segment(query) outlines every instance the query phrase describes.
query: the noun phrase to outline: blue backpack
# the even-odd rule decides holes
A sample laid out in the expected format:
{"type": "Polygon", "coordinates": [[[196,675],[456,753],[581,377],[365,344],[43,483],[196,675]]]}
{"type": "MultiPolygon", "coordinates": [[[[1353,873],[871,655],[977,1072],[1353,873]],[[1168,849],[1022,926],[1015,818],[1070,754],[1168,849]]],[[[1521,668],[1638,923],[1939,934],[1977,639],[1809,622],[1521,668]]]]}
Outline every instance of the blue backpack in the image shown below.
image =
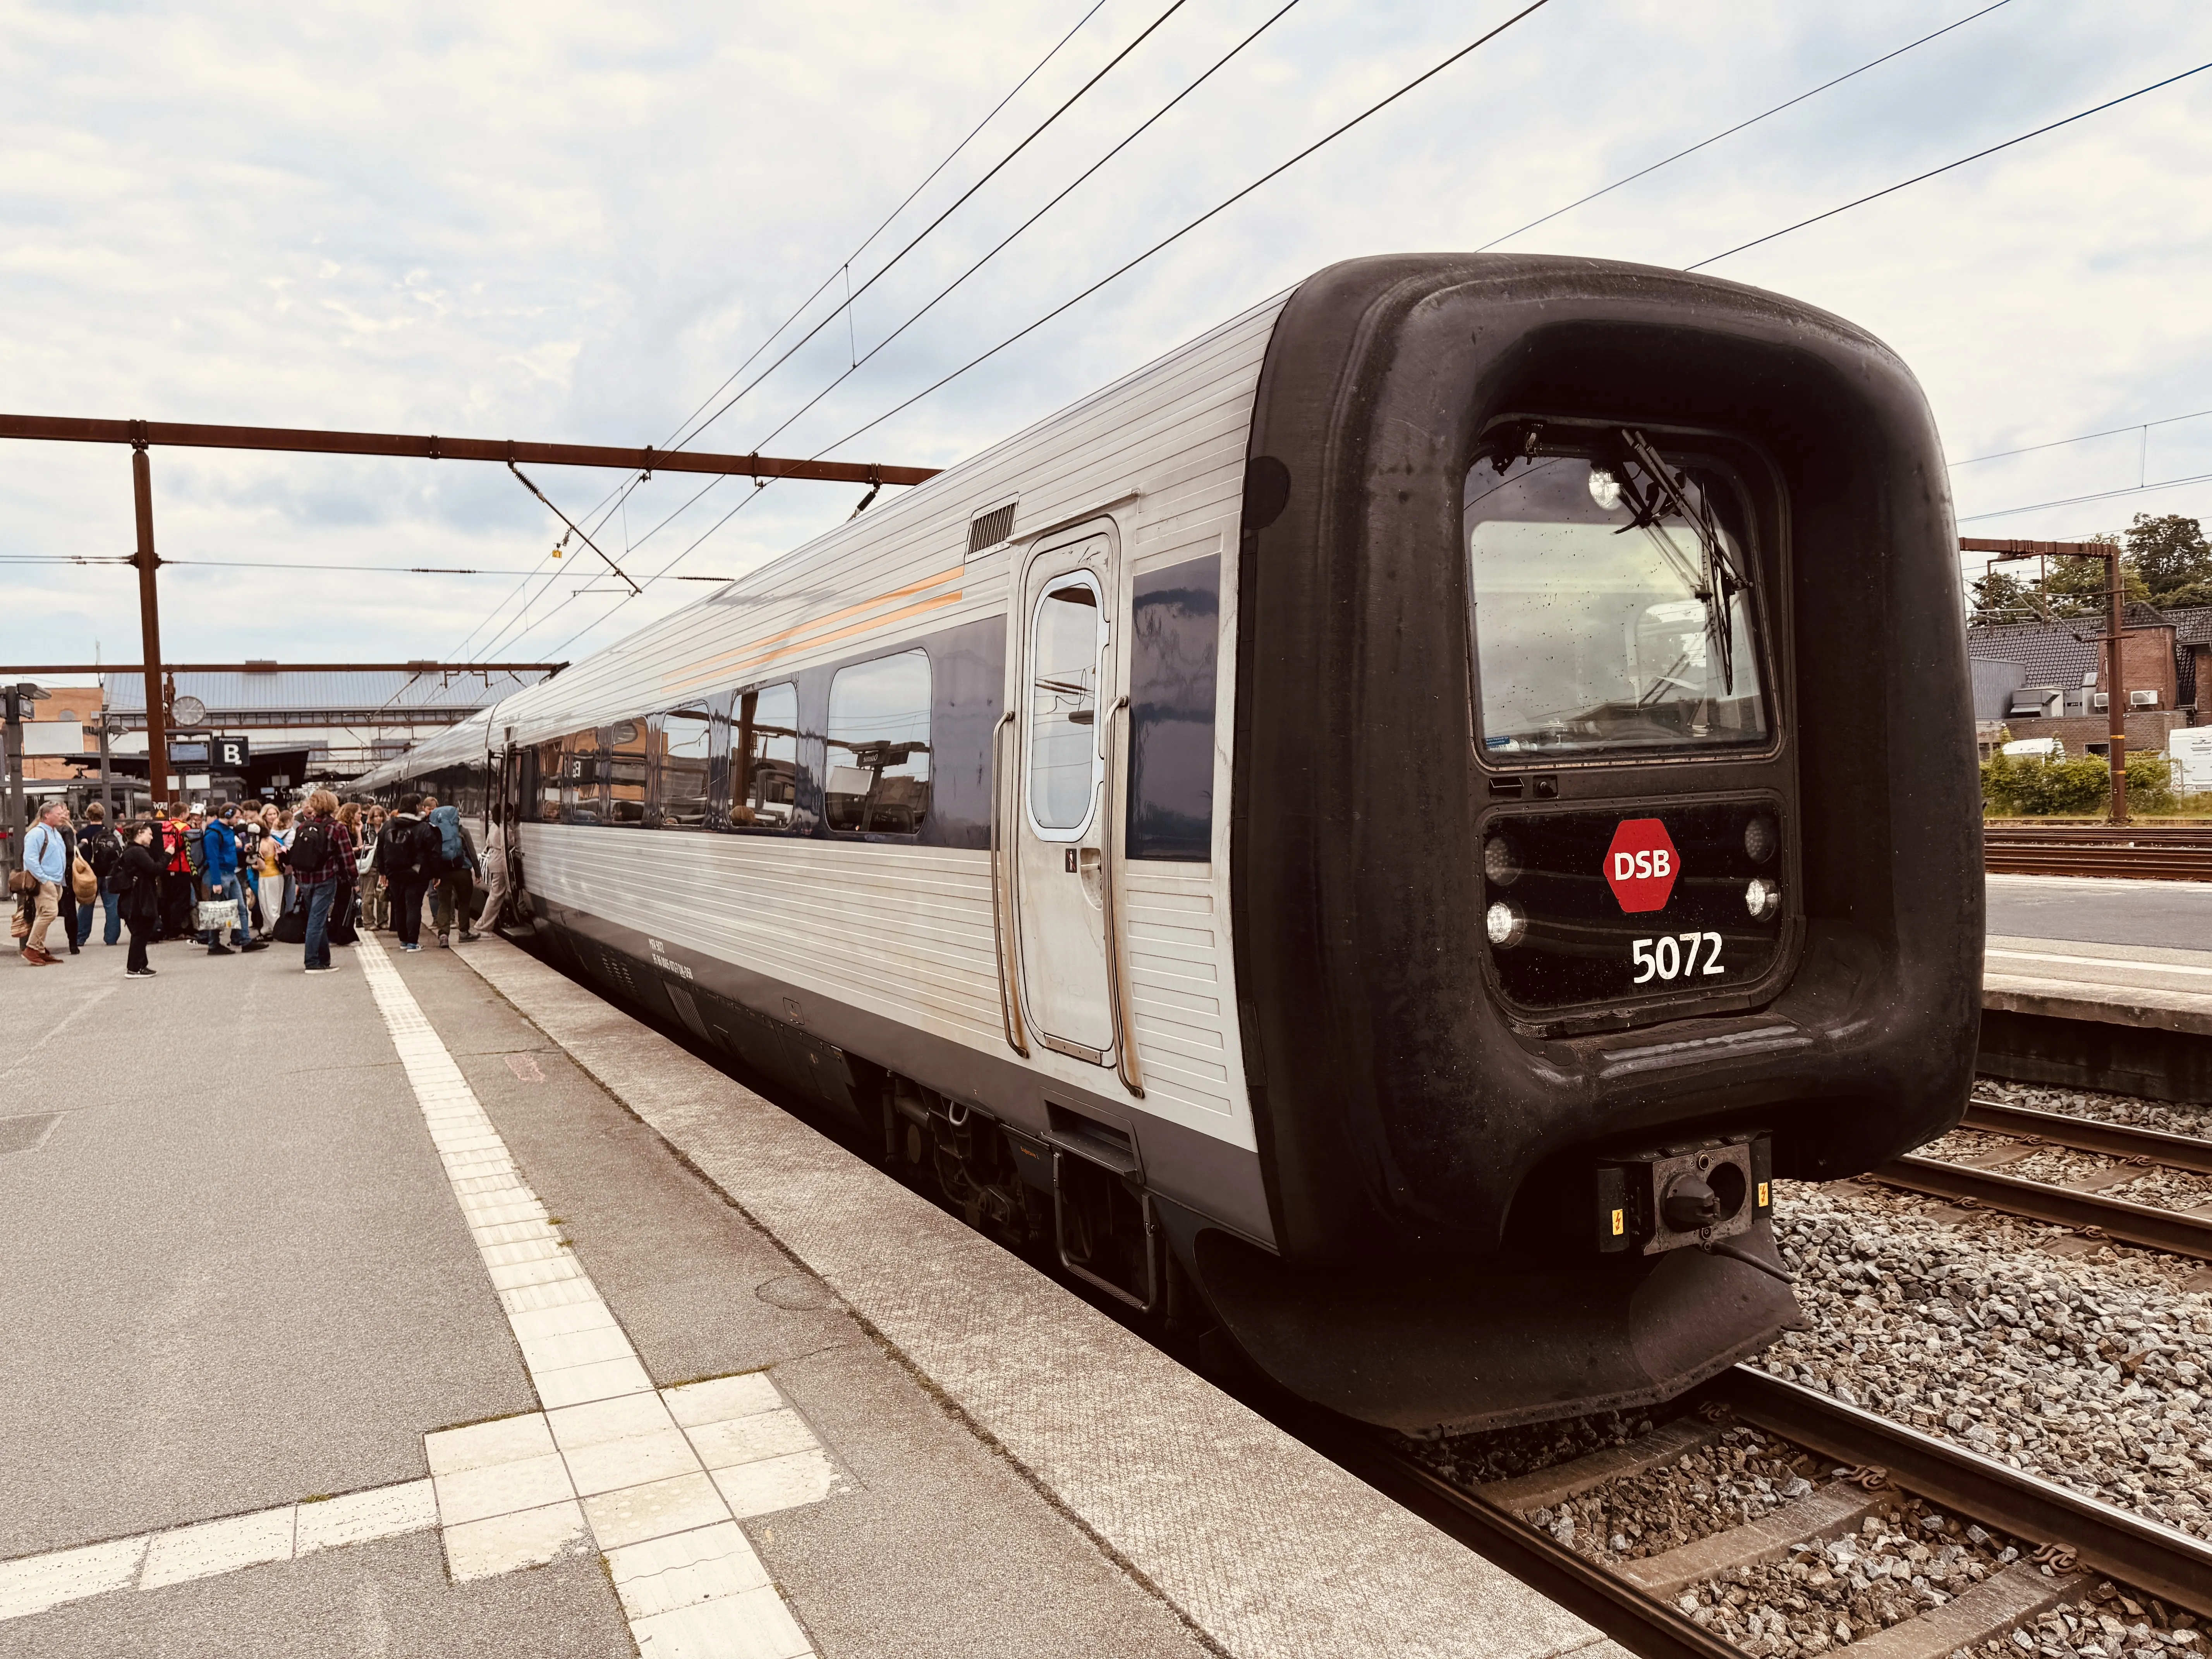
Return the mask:
{"type": "Polygon", "coordinates": [[[447,805],[437,807],[429,814],[427,822],[436,829],[439,839],[439,859],[444,868],[458,871],[468,863],[457,806],[447,805]]]}

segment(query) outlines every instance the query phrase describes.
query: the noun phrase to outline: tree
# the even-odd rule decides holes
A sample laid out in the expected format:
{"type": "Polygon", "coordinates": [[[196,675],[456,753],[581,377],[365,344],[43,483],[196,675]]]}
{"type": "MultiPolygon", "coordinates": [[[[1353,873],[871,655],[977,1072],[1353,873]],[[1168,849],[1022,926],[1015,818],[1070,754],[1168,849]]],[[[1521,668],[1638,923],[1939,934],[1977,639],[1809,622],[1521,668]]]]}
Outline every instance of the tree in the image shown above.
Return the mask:
{"type": "Polygon", "coordinates": [[[2154,516],[2137,513],[2124,537],[2130,572],[2140,578],[2149,602],[2166,611],[2212,605],[2212,543],[2208,543],[2199,520],[2176,514],[2154,516]]]}
{"type": "Polygon", "coordinates": [[[2007,570],[1993,568],[1971,584],[1970,627],[1985,627],[2043,619],[2039,609],[2030,603],[2030,589],[2026,580],[2007,570]]]}

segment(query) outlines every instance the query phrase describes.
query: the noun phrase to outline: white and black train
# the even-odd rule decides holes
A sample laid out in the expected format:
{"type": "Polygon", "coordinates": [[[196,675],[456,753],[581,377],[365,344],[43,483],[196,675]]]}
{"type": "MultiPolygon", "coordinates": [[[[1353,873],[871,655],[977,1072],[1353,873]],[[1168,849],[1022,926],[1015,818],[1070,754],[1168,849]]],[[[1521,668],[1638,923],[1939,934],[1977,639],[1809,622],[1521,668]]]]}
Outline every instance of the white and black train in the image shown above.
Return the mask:
{"type": "Polygon", "coordinates": [[[1983,929],[1978,817],[1953,520],[1934,423],[1916,381],[1887,347],[1841,319],[1771,294],[1674,271],[1567,258],[1434,254],[1346,262],[396,761],[368,781],[512,807],[521,883],[544,938],[597,981],[844,1116],[849,1136],[1001,1237],[1042,1250],[1126,1302],[1223,1332],[1281,1385],[1340,1413],[1420,1434],[1498,1425],[1667,1397],[1771,1341],[1796,1310],[1771,1234],[1771,1179],[1859,1173],[1948,1127],[1961,1114],[1976,1045],[1983,929]]]}

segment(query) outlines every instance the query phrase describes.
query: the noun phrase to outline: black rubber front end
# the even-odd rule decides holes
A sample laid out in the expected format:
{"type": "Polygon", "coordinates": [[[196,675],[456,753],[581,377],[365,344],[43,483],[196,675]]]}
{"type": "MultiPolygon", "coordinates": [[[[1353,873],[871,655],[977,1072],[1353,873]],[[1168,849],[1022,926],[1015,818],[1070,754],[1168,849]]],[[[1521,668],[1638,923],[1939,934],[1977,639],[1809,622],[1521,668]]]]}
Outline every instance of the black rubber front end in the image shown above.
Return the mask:
{"type": "MultiPolygon", "coordinates": [[[[1472,1270],[1417,1276],[1372,1272],[1316,1273],[1211,1229],[1196,1235],[1189,1260],[1216,1314],[1253,1363],[1295,1395],[1347,1417],[1419,1437],[1486,1430],[1668,1400],[1771,1344],[1802,1316],[1789,1285],[1743,1262],[1686,1248],[1653,1256],[1586,1258],[1528,1269],[1499,1261],[1472,1270]]],[[[1729,1242],[1783,1270],[1768,1221],[1729,1242]]]]}

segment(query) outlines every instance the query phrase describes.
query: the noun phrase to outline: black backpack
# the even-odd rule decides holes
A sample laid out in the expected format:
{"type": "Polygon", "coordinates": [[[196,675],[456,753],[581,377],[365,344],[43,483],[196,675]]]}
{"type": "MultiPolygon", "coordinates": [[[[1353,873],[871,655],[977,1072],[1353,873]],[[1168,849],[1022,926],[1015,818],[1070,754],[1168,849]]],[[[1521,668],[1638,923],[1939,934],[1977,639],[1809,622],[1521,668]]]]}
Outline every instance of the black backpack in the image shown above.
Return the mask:
{"type": "Polygon", "coordinates": [[[119,839],[112,830],[102,827],[88,830],[79,836],[79,851],[94,872],[105,883],[119,862],[122,849],[119,839]]]}
{"type": "Polygon", "coordinates": [[[296,831],[291,847],[283,858],[283,865],[296,875],[319,870],[329,863],[332,855],[334,842],[328,825],[314,820],[301,820],[296,831]]]}

